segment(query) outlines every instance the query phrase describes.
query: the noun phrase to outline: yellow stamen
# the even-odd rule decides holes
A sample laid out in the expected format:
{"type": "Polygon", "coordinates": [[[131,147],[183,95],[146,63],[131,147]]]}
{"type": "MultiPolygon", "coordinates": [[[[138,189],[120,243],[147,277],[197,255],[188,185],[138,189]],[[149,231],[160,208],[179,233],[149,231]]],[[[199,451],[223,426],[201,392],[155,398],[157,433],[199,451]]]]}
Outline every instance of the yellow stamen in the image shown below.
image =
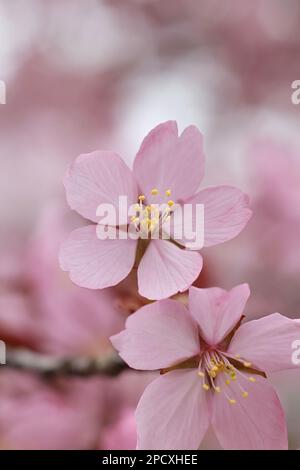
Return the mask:
{"type": "Polygon", "coordinates": [[[170,200],[169,200],[167,204],[168,204],[169,207],[172,207],[174,205],[174,201],[170,200]]]}
{"type": "Polygon", "coordinates": [[[248,362],[245,362],[243,363],[244,367],[248,368],[251,367],[252,363],[248,362]]]}
{"type": "Polygon", "coordinates": [[[247,391],[243,391],[242,393],[242,397],[245,398],[247,398],[249,394],[248,393],[247,391]]]}
{"type": "Polygon", "coordinates": [[[249,377],[248,380],[253,383],[257,381],[256,380],[254,377],[249,377]]]}
{"type": "Polygon", "coordinates": [[[240,354],[236,354],[235,357],[236,359],[237,357],[237,359],[241,357],[240,354]]]}
{"type": "Polygon", "coordinates": [[[138,198],[140,201],[144,201],[145,200],[145,196],[143,195],[139,195],[138,198]]]}
{"type": "Polygon", "coordinates": [[[131,219],[132,222],[136,222],[140,219],[138,217],[134,216],[132,216],[131,219]]]}
{"type": "Polygon", "coordinates": [[[167,197],[171,196],[171,190],[169,189],[168,190],[167,189],[165,193],[167,197]]]}
{"type": "Polygon", "coordinates": [[[236,404],[236,400],[234,399],[228,399],[228,402],[233,405],[234,404],[236,404]]]}
{"type": "Polygon", "coordinates": [[[202,377],[202,378],[206,375],[201,371],[199,371],[198,374],[198,376],[202,377]]]}
{"type": "Polygon", "coordinates": [[[226,385],[230,385],[231,382],[230,379],[228,379],[225,381],[226,385]]]}
{"type": "Polygon", "coordinates": [[[206,384],[203,384],[202,386],[205,391],[207,391],[211,388],[206,384]]]}
{"type": "Polygon", "coordinates": [[[218,385],[216,388],[215,386],[215,391],[218,393],[222,392],[221,391],[221,389],[218,385]]]}
{"type": "Polygon", "coordinates": [[[151,194],[154,195],[158,195],[159,192],[158,189],[154,188],[151,190],[151,194]]]}

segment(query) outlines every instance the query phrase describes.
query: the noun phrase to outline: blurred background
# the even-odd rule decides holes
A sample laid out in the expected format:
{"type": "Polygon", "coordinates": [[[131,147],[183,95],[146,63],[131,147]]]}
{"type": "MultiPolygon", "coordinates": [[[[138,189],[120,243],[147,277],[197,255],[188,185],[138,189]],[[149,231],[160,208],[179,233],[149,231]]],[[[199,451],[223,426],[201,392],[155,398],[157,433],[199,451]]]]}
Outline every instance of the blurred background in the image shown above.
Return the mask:
{"type": "MultiPolygon", "coordinates": [[[[235,240],[204,252],[205,267],[197,283],[202,287],[218,285],[228,289],[239,283],[249,282],[252,293],[246,312],[251,319],[278,311],[292,318],[300,315],[300,107],[291,102],[292,82],[300,78],[300,4],[298,0],[226,0],[44,0],[0,0],[0,79],[6,83],[6,104],[0,104],[0,337],[8,346],[25,348],[45,354],[87,356],[107,353],[110,349],[108,337],[121,329],[128,314],[140,305],[129,284],[97,293],[74,286],[58,267],[57,248],[72,228],[82,223],[67,207],[62,182],[67,165],[79,154],[98,149],[111,149],[119,153],[130,167],[143,136],[156,124],[169,119],[177,120],[180,130],[191,123],[197,125],[204,135],[207,164],[205,184],[233,184],[250,194],[254,215],[246,230],[235,240]]],[[[0,366],[0,449],[134,449],[136,437],[133,413],[138,399],[153,375],[126,371],[115,378],[46,378],[0,366]]],[[[290,448],[300,448],[300,370],[272,376],[287,414],[290,448]]],[[[219,448],[214,438],[209,434],[202,447],[219,448]]]]}

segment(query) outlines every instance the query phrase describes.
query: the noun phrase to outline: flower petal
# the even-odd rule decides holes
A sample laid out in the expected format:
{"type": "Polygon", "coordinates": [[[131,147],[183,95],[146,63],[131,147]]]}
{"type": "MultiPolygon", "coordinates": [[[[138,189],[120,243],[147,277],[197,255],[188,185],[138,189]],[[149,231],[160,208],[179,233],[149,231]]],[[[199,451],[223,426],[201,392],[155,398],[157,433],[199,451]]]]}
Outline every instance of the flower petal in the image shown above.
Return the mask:
{"type": "Polygon", "coordinates": [[[61,268],[65,271],[69,271],[71,280],[76,284],[82,287],[86,287],[92,289],[100,289],[115,285],[117,284],[129,274],[134,264],[137,241],[130,239],[125,240],[121,239],[110,239],[102,240],[97,237],[96,229],[97,225],[90,225],[74,230],[63,244],[60,251],[60,262],[61,268]]]}
{"type": "Polygon", "coordinates": [[[186,202],[194,205],[199,204],[204,204],[204,246],[208,247],[222,243],[232,239],[238,235],[246,225],[253,213],[249,208],[249,197],[236,188],[229,186],[217,186],[207,188],[197,193],[194,197],[190,199],[186,202]]]}
{"type": "Polygon", "coordinates": [[[203,208],[197,207],[194,205],[176,204],[170,216],[162,225],[162,231],[164,239],[172,239],[178,244],[190,250],[196,250],[198,251],[202,249],[204,245],[204,212],[203,208]]]}
{"type": "Polygon", "coordinates": [[[138,441],[138,449],[157,450],[170,449],[193,450],[198,448],[208,428],[210,420],[210,411],[209,396],[202,388],[196,369],[188,369],[180,371],[173,371],[159,377],[147,387],[137,407],[136,414],[138,441]]]}
{"type": "Polygon", "coordinates": [[[278,371],[298,367],[293,362],[292,358],[293,354],[293,343],[300,339],[300,321],[290,319],[278,313],[274,313],[260,319],[251,321],[242,325],[236,332],[233,337],[228,350],[229,354],[239,354],[246,360],[251,362],[257,367],[267,372],[278,371]]]}
{"type": "MultiPolygon", "coordinates": [[[[141,190],[146,196],[148,202],[154,202],[151,197],[151,189],[156,188],[164,195],[166,190],[171,189],[171,198],[176,201],[183,200],[193,195],[198,189],[204,174],[204,166],[203,139],[201,134],[195,126],[188,126],[179,137],[176,121],[168,121],[157,126],[146,136],[135,159],[133,170],[141,190]]],[[[155,202],[166,202],[159,195],[159,200],[157,196],[155,202]]]]}
{"type": "Polygon", "coordinates": [[[200,348],[198,336],[197,326],[184,305],[177,301],[168,299],[160,301],[154,303],[143,307],[134,314],[129,317],[126,322],[126,329],[120,333],[110,338],[114,347],[118,350],[120,355],[129,366],[136,369],[145,370],[153,370],[166,368],[190,358],[200,353],[200,348]]]}
{"type": "Polygon", "coordinates": [[[217,437],[222,447],[227,450],[283,450],[288,448],[287,433],[284,412],[276,393],[267,380],[257,376],[256,382],[252,383],[246,379],[239,379],[239,383],[244,390],[248,392],[248,398],[243,398],[241,394],[241,389],[234,383],[225,389],[229,398],[237,402],[234,404],[230,404],[223,391],[214,394],[213,401],[212,423],[217,437]]]}
{"type": "MultiPolygon", "coordinates": [[[[96,215],[97,209],[100,204],[111,204],[116,210],[117,217],[119,214],[119,196],[127,196],[129,206],[137,201],[138,190],[132,173],[121,158],[115,153],[108,151],[97,151],[87,154],[83,154],[78,157],[68,170],[64,180],[68,202],[71,208],[75,210],[84,217],[95,222],[99,222],[99,216],[96,215]]],[[[110,222],[109,225],[121,225],[126,224],[128,219],[127,214],[123,214],[119,224],[117,218],[116,222],[110,222]]]]}
{"type": "Polygon", "coordinates": [[[166,240],[151,240],[151,241],[138,267],[138,280],[139,294],[149,299],[158,300],[172,296],[178,292],[182,292],[188,289],[198,276],[201,271],[203,263],[202,257],[199,253],[193,252],[178,248],[176,245],[166,240]]]}
{"type": "Polygon", "coordinates": [[[234,288],[229,292],[219,288],[200,289],[192,286],[189,291],[189,304],[190,312],[200,326],[201,335],[208,344],[217,346],[238,323],[242,316],[244,308],[250,294],[249,286],[245,283],[234,288]]]}

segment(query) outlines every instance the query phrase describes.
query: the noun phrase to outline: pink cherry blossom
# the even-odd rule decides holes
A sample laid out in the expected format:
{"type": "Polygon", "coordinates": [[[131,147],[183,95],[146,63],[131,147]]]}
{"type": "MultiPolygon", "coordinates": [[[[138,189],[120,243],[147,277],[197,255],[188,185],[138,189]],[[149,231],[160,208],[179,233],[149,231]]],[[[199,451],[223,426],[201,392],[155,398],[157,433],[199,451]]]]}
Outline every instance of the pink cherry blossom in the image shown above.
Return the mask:
{"type": "MultiPolygon", "coordinates": [[[[65,185],[68,202],[71,208],[94,223],[74,231],[63,245],[60,254],[60,263],[63,270],[68,271],[73,282],[83,287],[94,289],[101,289],[118,284],[137,266],[138,289],[142,296],[151,299],[162,299],[188,289],[201,272],[203,262],[198,248],[187,249],[185,238],[175,240],[182,246],[165,239],[146,240],[120,239],[98,239],[96,231],[98,219],[96,212],[99,205],[104,203],[113,205],[118,213],[119,196],[127,196],[129,206],[138,203],[144,208],[148,208],[155,203],[178,207],[189,203],[193,209],[198,204],[204,204],[204,246],[212,246],[234,238],[245,226],[251,215],[248,197],[239,190],[230,186],[212,187],[198,191],[204,172],[204,160],[202,136],[195,126],[190,126],[179,136],[176,122],[169,121],[155,127],[145,138],[136,156],[132,172],[117,154],[107,151],[98,151],[79,156],[69,169],[65,178],[65,185]]],[[[166,218],[166,213],[159,212],[158,223],[162,227],[166,218]]],[[[142,227],[142,221],[139,217],[133,218],[138,225],[142,227]]],[[[175,218],[176,210],[170,210],[169,216],[175,218]]],[[[127,218],[121,221],[126,225],[131,221],[127,218]]],[[[151,230],[146,226],[147,233],[151,230]]]]}
{"type": "Polygon", "coordinates": [[[139,449],[197,449],[211,424],[221,446],[226,449],[287,449],[287,433],[284,412],[275,391],[265,378],[267,373],[296,367],[292,361],[292,344],[300,335],[300,322],[275,313],[263,318],[241,324],[243,317],[242,313],[250,293],[248,285],[244,283],[228,292],[218,288],[202,289],[191,287],[189,291],[189,309],[176,300],[162,300],[144,307],[128,318],[125,330],[110,339],[123,359],[133,368],[144,370],[160,370],[162,374],[147,387],[138,405],[136,412],[138,443],[139,449]]]}

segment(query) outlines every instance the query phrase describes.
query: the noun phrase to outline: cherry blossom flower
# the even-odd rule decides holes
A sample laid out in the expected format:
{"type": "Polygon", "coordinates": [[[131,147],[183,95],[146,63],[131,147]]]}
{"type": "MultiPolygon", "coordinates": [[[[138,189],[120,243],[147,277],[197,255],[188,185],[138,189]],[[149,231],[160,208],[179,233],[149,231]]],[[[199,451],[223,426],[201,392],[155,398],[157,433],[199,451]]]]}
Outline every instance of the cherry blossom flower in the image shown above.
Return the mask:
{"type": "Polygon", "coordinates": [[[144,307],[128,318],[125,330],[110,339],[123,359],[133,368],[143,370],[160,370],[161,375],[147,387],[138,405],[136,412],[138,447],[142,449],[197,449],[211,424],[221,446],[226,449],[287,449],[287,434],[284,412],[273,388],[266,379],[266,373],[297,367],[292,362],[292,342],[300,336],[300,322],[275,313],[260,319],[241,324],[243,317],[242,313],[250,292],[247,284],[242,284],[228,292],[218,288],[202,289],[191,287],[189,291],[189,310],[181,303],[174,300],[162,300],[144,307]]]}
{"type": "Polygon", "coordinates": [[[117,154],[107,151],[98,151],[79,156],[69,169],[64,181],[69,205],[81,215],[95,223],[74,231],[63,245],[60,254],[60,263],[63,270],[68,271],[73,282],[83,287],[94,289],[100,289],[119,284],[136,266],[139,294],[149,299],[162,299],[188,289],[201,272],[203,262],[197,246],[192,250],[187,248],[187,239],[151,239],[150,234],[156,229],[163,230],[167,219],[171,218],[176,225],[175,214],[183,204],[190,204],[193,209],[201,203],[204,207],[204,246],[212,246],[234,238],[245,226],[251,215],[248,197],[239,190],[230,186],[211,187],[198,191],[204,172],[204,160],[202,136],[195,126],[189,126],[179,137],[176,122],[169,121],[154,128],[145,138],[136,157],[132,172],[117,154]],[[97,209],[100,204],[112,204],[115,208],[116,212],[120,217],[119,204],[119,196],[127,196],[128,205],[136,207],[136,214],[131,217],[123,217],[117,228],[120,233],[122,225],[134,226],[141,235],[138,240],[130,238],[100,239],[97,235],[97,209]],[[158,205],[164,209],[156,209],[156,217],[145,218],[144,214],[158,205]]]}

